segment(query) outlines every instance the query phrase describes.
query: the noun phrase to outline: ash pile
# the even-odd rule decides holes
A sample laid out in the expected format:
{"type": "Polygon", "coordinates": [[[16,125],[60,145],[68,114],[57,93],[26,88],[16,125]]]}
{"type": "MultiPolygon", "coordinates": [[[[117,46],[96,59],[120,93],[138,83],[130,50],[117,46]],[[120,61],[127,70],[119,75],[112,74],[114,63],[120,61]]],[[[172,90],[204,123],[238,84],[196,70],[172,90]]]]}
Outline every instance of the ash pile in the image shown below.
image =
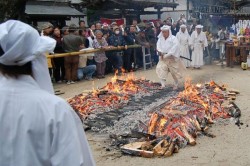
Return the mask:
{"type": "Polygon", "coordinates": [[[146,110],[152,110],[160,104],[163,103],[162,99],[166,102],[168,97],[176,94],[172,87],[162,89],[160,83],[156,83],[148,80],[142,79],[136,79],[133,74],[125,75],[119,78],[115,75],[109,83],[105,86],[99,89],[91,91],[87,94],[83,93],[76,96],[68,100],[70,104],[84,122],[85,126],[91,128],[92,131],[99,131],[97,132],[112,134],[119,131],[120,135],[121,132],[126,133],[130,132],[130,129],[135,127],[138,120],[142,120],[149,119],[149,117],[146,110]],[[124,121],[123,126],[125,127],[120,127],[119,123],[121,123],[124,121]],[[148,109],[149,105],[151,109],[148,109]]]}
{"type": "Polygon", "coordinates": [[[241,111],[235,102],[237,94],[240,92],[236,90],[230,90],[224,85],[219,85],[213,81],[205,84],[192,84],[190,80],[185,83],[185,89],[180,91],[174,91],[169,87],[162,89],[160,84],[143,79],[136,79],[132,76],[125,77],[122,79],[115,77],[107,85],[86,95],[81,94],[69,100],[69,102],[87,126],[93,131],[100,133],[104,133],[109,135],[111,139],[111,145],[119,148],[125,154],[140,156],[150,158],[156,156],[163,156],[167,157],[172,155],[188,145],[194,146],[196,143],[196,138],[201,135],[216,137],[208,132],[210,126],[218,120],[225,119],[234,118],[237,125],[241,124],[239,119],[241,115],[241,111]]]}

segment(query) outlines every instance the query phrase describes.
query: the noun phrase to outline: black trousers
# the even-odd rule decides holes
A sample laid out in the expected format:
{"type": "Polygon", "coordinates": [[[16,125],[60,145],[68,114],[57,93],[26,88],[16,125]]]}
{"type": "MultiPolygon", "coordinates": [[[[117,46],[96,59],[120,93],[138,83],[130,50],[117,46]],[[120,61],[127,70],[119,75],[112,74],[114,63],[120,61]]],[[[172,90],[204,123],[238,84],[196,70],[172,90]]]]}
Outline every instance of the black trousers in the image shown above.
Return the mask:
{"type": "Polygon", "coordinates": [[[56,83],[58,81],[61,81],[65,79],[65,70],[64,57],[60,58],[55,58],[53,59],[54,67],[54,72],[53,72],[56,83]]]}
{"type": "Polygon", "coordinates": [[[124,65],[124,69],[127,71],[131,71],[132,69],[132,61],[134,50],[135,49],[129,49],[125,51],[123,58],[124,65]]]}

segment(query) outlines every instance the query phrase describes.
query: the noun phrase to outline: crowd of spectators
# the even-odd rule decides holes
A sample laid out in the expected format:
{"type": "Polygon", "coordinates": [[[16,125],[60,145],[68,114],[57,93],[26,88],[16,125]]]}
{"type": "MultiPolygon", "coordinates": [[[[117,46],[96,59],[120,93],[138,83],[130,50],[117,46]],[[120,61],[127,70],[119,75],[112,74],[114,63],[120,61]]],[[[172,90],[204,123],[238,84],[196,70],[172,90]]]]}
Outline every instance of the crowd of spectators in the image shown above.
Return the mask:
{"type": "MultiPolygon", "coordinates": [[[[168,18],[164,21],[150,22],[139,22],[135,19],[131,22],[131,25],[119,25],[115,22],[110,24],[98,22],[90,24],[88,28],[84,21],[80,21],[78,25],[72,24],[68,26],[58,27],[49,23],[44,24],[42,27],[41,35],[49,36],[55,39],[57,43],[54,53],[65,53],[76,52],[83,49],[103,49],[103,51],[94,54],[71,56],[51,59],[51,63],[49,65],[51,76],[55,82],[60,83],[64,81],[68,84],[72,84],[77,81],[85,79],[88,80],[93,80],[93,75],[99,79],[105,78],[106,74],[118,71],[118,75],[122,73],[122,69],[127,72],[138,70],[143,67],[143,57],[142,48],[132,49],[127,46],[137,44],[149,49],[151,56],[153,65],[158,64],[158,57],[156,49],[157,37],[159,35],[161,26],[166,25],[171,26],[172,35],[176,35],[179,30],[181,25],[186,23],[185,16],[182,15],[178,21],[174,21],[170,18],[168,18]],[[105,51],[105,49],[115,47],[121,47],[122,45],[126,50],[105,51]]],[[[190,33],[192,30],[192,25],[190,28],[190,33]]]]}

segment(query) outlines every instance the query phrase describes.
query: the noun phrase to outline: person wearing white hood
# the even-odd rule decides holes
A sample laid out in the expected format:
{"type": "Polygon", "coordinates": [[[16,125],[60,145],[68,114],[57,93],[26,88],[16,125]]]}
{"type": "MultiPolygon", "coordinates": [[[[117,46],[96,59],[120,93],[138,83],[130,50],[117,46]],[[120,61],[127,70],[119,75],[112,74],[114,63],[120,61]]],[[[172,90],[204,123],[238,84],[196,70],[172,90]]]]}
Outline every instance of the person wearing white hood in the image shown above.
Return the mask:
{"type": "Polygon", "coordinates": [[[192,53],[192,59],[191,66],[195,68],[195,69],[199,69],[204,65],[203,58],[203,52],[206,46],[207,47],[208,45],[207,38],[205,33],[203,32],[202,31],[203,26],[201,25],[197,25],[196,28],[196,30],[192,33],[190,42],[192,53]]]}
{"type": "Polygon", "coordinates": [[[157,46],[157,50],[160,57],[156,68],[156,72],[158,76],[161,80],[162,87],[166,87],[166,80],[169,72],[172,76],[175,82],[174,87],[175,91],[178,87],[178,83],[179,83],[178,79],[182,78],[182,76],[180,72],[180,67],[184,66],[183,65],[180,60],[180,45],[177,38],[171,34],[171,27],[166,25],[165,24],[162,28],[161,26],[161,32],[158,37],[157,46]]]}
{"type": "Polygon", "coordinates": [[[55,96],[53,90],[52,84],[49,75],[46,59],[44,53],[53,51],[56,44],[55,40],[51,38],[43,36],[41,37],[35,29],[28,25],[19,21],[10,20],[0,25],[0,116],[0,165],[5,166],[95,166],[95,165],[80,119],[67,102],[62,99],[55,96]]]}
{"type": "Polygon", "coordinates": [[[187,26],[183,24],[183,25],[180,26],[180,29],[176,36],[180,44],[180,54],[183,58],[182,60],[184,63],[185,67],[190,67],[190,54],[189,50],[190,36],[187,29],[187,26]]]}

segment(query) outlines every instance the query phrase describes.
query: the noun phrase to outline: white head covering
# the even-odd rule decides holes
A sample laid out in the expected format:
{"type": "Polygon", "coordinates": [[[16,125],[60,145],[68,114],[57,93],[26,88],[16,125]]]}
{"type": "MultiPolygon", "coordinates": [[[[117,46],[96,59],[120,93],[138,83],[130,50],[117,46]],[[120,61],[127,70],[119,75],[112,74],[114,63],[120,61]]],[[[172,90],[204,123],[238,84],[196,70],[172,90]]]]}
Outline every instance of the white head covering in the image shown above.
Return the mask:
{"type": "Polygon", "coordinates": [[[197,28],[202,29],[204,27],[201,25],[197,25],[196,28],[197,30],[197,28]]]}
{"type": "Polygon", "coordinates": [[[46,57],[45,57],[44,53],[49,52],[53,52],[56,44],[55,40],[49,37],[41,36],[39,34],[35,29],[28,25],[19,21],[10,20],[6,22],[1,24],[0,25],[0,45],[4,53],[4,54],[0,56],[0,63],[5,65],[12,66],[21,66],[29,62],[32,62],[32,70],[33,76],[35,80],[41,88],[53,94],[53,88],[49,74],[48,70],[47,61],[46,57]]]}
{"type": "MultiPolygon", "coordinates": [[[[169,31],[169,37],[172,36],[171,27],[172,26],[165,25],[161,27],[161,31],[165,31],[169,31]]],[[[162,32],[158,35],[158,38],[163,38],[163,36],[162,32]]]]}
{"type": "Polygon", "coordinates": [[[183,24],[179,27],[182,28],[186,28],[188,27],[184,24],[183,24]]]}
{"type": "MultiPolygon", "coordinates": [[[[183,24],[180,26],[179,32],[183,34],[182,30],[181,29],[181,28],[187,28],[187,26],[183,24]]],[[[186,35],[190,35],[188,33],[188,30],[186,29],[185,30],[184,34],[186,35]]]]}

